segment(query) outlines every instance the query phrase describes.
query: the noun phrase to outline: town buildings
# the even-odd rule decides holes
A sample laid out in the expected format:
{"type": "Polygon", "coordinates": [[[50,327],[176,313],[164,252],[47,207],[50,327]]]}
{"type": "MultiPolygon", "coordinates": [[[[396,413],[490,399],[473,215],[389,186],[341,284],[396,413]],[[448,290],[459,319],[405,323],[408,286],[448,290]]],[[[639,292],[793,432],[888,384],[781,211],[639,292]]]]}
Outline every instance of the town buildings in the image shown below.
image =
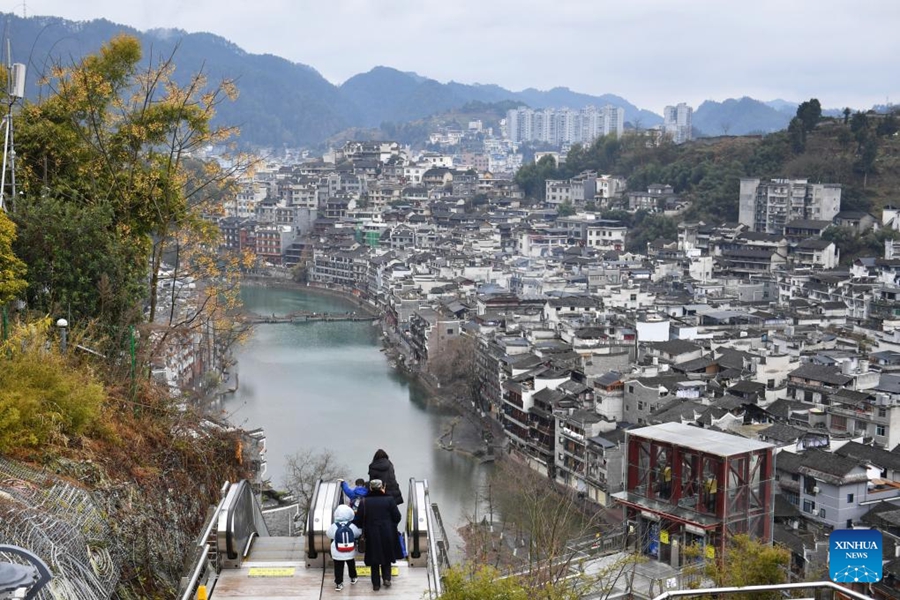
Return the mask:
{"type": "Polygon", "coordinates": [[[220,221],[224,250],[256,253],[256,270],[274,272],[354,296],[377,311],[399,367],[433,380],[451,352],[464,357],[467,396],[460,403],[478,419],[493,419],[503,431],[503,450],[547,477],[548,481],[608,510],[627,510],[637,549],[680,567],[686,547],[696,544],[716,557],[726,550],[728,535],[743,531],[790,546],[800,569],[811,568],[830,529],[887,519],[885,505],[900,507],[894,450],[900,445],[900,268],[890,239],[881,254],[846,264],[827,233],[833,226],[865,230],[897,221],[895,208],[878,215],[840,211],[840,185],[810,183],[807,179],[740,180],[739,222],[679,221],[676,237],[638,245],[625,222],[598,211],[613,209],[678,216],[683,207],[673,188],[658,183],[632,190],[621,176],[585,171],[565,180],[546,180],[544,201],[526,200],[510,174],[473,169],[473,149],[415,154],[392,143],[352,143],[326,160],[268,167],[243,184],[239,206],[220,221]],[[718,496],[708,508],[699,475],[707,470],[715,476],[718,496]],[[777,487],[781,504],[770,500],[777,487]]]}

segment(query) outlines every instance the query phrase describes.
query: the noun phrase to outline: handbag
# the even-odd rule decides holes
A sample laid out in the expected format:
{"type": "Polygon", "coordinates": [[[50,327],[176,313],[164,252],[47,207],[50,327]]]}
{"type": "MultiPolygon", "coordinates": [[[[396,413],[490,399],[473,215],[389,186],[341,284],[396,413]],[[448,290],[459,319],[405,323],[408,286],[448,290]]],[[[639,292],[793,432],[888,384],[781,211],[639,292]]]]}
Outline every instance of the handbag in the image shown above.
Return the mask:
{"type": "Polygon", "coordinates": [[[398,531],[400,547],[401,549],[401,558],[405,559],[408,557],[406,544],[405,537],[402,531],[398,531]]]}

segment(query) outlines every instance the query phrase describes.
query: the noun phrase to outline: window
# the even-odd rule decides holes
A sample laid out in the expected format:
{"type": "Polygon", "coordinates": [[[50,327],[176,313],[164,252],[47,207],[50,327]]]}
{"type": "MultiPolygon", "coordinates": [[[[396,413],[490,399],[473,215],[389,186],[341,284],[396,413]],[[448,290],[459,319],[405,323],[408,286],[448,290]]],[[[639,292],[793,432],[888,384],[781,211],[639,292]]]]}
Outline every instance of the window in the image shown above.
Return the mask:
{"type": "Polygon", "coordinates": [[[884,437],[885,435],[885,426],[883,425],[877,425],[876,428],[876,436],[884,437]]]}
{"type": "Polygon", "coordinates": [[[854,494],[852,493],[848,493],[847,496],[847,503],[853,503],[854,499],[854,494]]]}
{"type": "Polygon", "coordinates": [[[815,510],[815,502],[810,500],[803,500],[803,512],[810,514],[813,514],[815,510]]]}
{"type": "Polygon", "coordinates": [[[820,509],[819,512],[819,516],[824,519],[825,517],[826,519],[826,510],[824,509],[820,509]]]}
{"type": "Polygon", "coordinates": [[[847,529],[851,529],[853,526],[853,521],[852,519],[848,519],[846,523],[846,527],[847,529]]]}
{"type": "Polygon", "coordinates": [[[630,296],[630,300],[632,301],[636,301],[637,299],[637,294],[631,294],[630,296]]]}
{"type": "Polygon", "coordinates": [[[454,334],[454,330],[452,328],[448,328],[447,331],[447,335],[452,335],[454,334]]]}
{"type": "Polygon", "coordinates": [[[628,389],[629,394],[634,394],[634,386],[632,386],[630,385],[628,389]]]}
{"type": "Polygon", "coordinates": [[[809,495],[815,494],[816,479],[807,475],[804,478],[804,492],[809,495]]]}
{"type": "Polygon", "coordinates": [[[770,389],[770,390],[775,388],[775,379],[768,379],[767,382],[767,388],[770,389]]]}
{"type": "Polygon", "coordinates": [[[881,418],[885,418],[886,416],[886,409],[884,408],[879,408],[878,411],[878,417],[881,418]]]}
{"type": "Polygon", "coordinates": [[[846,417],[831,415],[831,428],[836,431],[847,431],[847,421],[846,417]]]}
{"type": "Polygon", "coordinates": [[[643,401],[639,401],[637,407],[639,411],[645,410],[644,409],[644,403],[643,401]]]}

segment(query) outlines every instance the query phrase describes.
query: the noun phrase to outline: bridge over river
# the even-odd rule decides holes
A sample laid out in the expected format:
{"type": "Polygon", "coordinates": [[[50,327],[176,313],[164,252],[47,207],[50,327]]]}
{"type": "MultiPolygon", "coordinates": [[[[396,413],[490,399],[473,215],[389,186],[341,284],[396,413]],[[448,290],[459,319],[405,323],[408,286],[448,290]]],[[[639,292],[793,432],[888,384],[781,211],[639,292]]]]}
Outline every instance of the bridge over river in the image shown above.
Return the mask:
{"type": "Polygon", "coordinates": [[[273,313],[272,315],[261,315],[253,313],[245,313],[244,318],[245,322],[253,324],[303,323],[310,322],[360,322],[377,321],[377,318],[355,312],[324,312],[296,311],[290,313],[278,315],[273,313]]]}

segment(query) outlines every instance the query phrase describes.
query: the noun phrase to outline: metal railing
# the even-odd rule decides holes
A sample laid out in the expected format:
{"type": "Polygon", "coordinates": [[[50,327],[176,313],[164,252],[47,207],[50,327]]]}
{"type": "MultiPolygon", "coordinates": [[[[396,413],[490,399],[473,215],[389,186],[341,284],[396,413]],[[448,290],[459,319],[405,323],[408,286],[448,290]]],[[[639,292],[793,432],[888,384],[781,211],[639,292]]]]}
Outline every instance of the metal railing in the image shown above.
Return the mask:
{"type": "Polygon", "coordinates": [[[436,542],[434,532],[434,514],[431,510],[432,505],[430,501],[428,485],[427,480],[424,480],[424,490],[425,510],[429,512],[427,516],[428,526],[427,538],[428,542],[428,555],[427,559],[428,565],[429,591],[432,598],[439,598],[442,594],[442,584],[436,542]]]}
{"type": "Polygon", "coordinates": [[[869,596],[845,587],[830,581],[819,581],[817,582],[806,582],[736,587],[702,588],[686,590],[668,591],[657,596],[652,600],[667,600],[671,598],[690,596],[716,596],[724,594],[744,593],[762,591],[778,591],[827,588],[836,591],[841,595],[848,596],[857,600],[875,600],[869,596]]]}
{"type": "Polygon", "coordinates": [[[268,536],[268,530],[249,481],[243,480],[235,484],[226,482],[221,489],[222,499],[214,509],[196,542],[194,564],[189,575],[185,577],[179,594],[179,600],[193,600],[197,595],[200,586],[213,588],[222,568],[237,568],[248,553],[253,539],[258,536],[268,536]]]}

